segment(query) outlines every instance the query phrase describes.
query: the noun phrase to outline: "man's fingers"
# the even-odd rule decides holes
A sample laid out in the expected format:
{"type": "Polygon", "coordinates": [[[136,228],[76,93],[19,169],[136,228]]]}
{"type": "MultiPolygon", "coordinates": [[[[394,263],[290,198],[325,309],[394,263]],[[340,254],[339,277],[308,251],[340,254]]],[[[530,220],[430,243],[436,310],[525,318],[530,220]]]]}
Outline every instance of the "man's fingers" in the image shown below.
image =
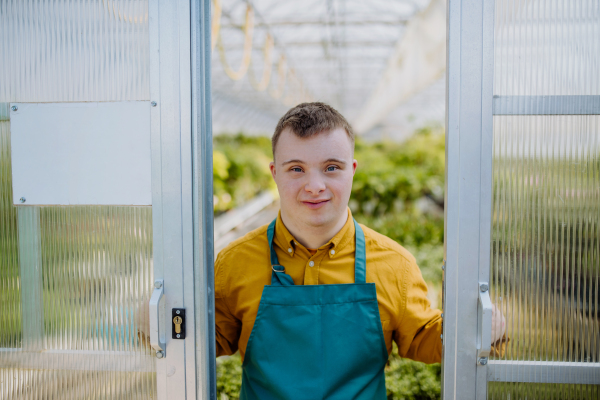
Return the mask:
{"type": "Polygon", "coordinates": [[[504,316],[500,310],[493,304],[492,307],[492,343],[494,343],[503,337],[505,332],[505,320],[504,316]]]}
{"type": "Polygon", "coordinates": [[[144,299],[138,302],[135,315],[135,319],[137,323],[138,331],[146,335],[149,335],[150,328],[149,325],[149,297],[148,299],[144,299]]]}

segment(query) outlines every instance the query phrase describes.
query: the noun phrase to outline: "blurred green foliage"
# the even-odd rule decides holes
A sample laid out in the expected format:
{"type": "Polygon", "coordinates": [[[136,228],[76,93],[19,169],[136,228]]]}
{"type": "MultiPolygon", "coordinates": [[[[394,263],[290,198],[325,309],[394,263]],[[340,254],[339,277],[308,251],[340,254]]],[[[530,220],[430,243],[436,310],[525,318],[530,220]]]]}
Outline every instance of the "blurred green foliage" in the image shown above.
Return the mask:
{"type": "MultiPolygon", "coordinates": [[[[358,221],[395,240],[408,249],[415,257],[425,280],[433,287],[441,288],[443,251],[443,217],[440,206],[437,213],[426,212],[418,204],[425,198],[431,199],[430,203],[443,204],[445,152],[443,131],[431,128],[419,129],[409,140],[402,143],[356,141],[355,156],[358,162],[358,168],[354,178],[350,204],[354,216],[358,221]]],[[[258,192],[275,188],[267,166],[272,157],[270,139],[263,137],[247,137],[241,134],[234,136],[215,136],[215,196],[230,195],[229,202],[215,203],[216,212],[222,211],[248,200],[258,192]]],[[[440,383],[441,369],[439,364],[428,365],[399,357],[395,346],[386,368],[386,383],[389,400],[410,399],[439,399],[441,395],[440,383]]],[[[217,388],[220,400],[238,399],[242,372],[240,355],[217,358],[217,388]]]]}
{"type": "Polygon", "coordinates": [[[217,358],[217,391],[219,400],[232,399],[238,399],[241,388],[242,376],[242,364],[240,355],[237,353],[232,356],[226,356],[217,358]]]}
{"type": "Polygon", "coordinates": [[[272,159],[271,152],[271,140],[265,136],[256,137],[238,134],[236,135],[219,135],[214,138],[213,168],[214,209],[217,214],[236,207],[251,199],[260,192],[266,190],[277,190],[269,169],[269,164],[272,159]]]}
{"type": "Polygon", "coordinates": [[[357,140],[355,150],[355,157],[359,163],[354,179],[350,205],[355,215],[360,215],[380,217],[386,215],[395,215],[406,209],[414,206],[415,201],[425,196],[429,196],[439,201],[443,198],[445,156],[444,145],[444,135],[430,127],[418,131],[408,140],[402,143],[388,142],[367,143],[357,140]]]}
{"type": "Polygon", "coordinates": [[[389,400],[410,400],[437,399],[441,398],[441,364],[433,364],[430,365],[402,358],[397,355],[397,349],[394,350],[388,361],[388,364],[385,370],[387,394],[389,400]]]}
{"type": "Polygon", "coordinates": [[[443,244],[443,216],[428,215],[415,207],[410,207],[400,211],[396,211],[386,214],[378,216],[365,215],[358,212],[353,212],[354,216],[359,222],[363,223],[378,232],[390,237],[404,246],[419,247],[426,244],[443,244]]]}

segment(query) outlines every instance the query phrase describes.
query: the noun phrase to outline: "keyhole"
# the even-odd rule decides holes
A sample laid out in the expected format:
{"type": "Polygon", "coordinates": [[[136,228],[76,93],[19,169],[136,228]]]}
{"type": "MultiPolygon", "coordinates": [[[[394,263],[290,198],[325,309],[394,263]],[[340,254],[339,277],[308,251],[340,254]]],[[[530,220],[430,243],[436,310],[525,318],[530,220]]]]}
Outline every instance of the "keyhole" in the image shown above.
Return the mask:
{"type": "Polygon", "coordinates": [[[173,322],[175,325],[175,332],[177,333],[181,333],[181,327],[182,319],[180,316],[176,316],[175,318],[174,316],[173,322]]]}

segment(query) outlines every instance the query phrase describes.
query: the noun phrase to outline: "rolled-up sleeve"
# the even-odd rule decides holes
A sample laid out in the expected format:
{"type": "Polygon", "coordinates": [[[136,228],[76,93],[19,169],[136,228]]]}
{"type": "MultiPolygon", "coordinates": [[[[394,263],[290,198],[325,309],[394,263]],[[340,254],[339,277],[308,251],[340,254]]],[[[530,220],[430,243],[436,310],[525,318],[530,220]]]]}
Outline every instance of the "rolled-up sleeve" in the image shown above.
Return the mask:
{"type": "Polygon", "coordinates": [[[442,346],[441,336],[442,332],[442,319],[440,310],[432,309],[427,298],[427,286],[416,263],[410,260],[406,260],[401,278],[401,290],[404,300],[398,324],[394,332],[394,340],[398,346],[399,356],[427,363],[441,362],[442,346]]]}
{"type": "Polygon", "coordinates": [[[241,322],[234,317],[227,303],[227,289],[226,285],[228,272],[227,267],[226,257],[219,254],[215,263],[215,324],[216,346],[216,352],[217,356],[228,355],[234,354],[238,349],[238,343],[241,331],[241,322]]]}

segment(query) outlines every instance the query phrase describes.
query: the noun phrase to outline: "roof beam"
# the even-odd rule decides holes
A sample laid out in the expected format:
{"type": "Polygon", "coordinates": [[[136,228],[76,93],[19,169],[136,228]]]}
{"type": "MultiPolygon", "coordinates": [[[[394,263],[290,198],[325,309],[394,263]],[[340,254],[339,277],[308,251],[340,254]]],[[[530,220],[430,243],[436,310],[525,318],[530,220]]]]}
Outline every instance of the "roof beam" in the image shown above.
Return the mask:
{"type": "MultiPolygon", "coordinates": [[[[291,20],[287,21],[272,21],[267,23],[261,22],[257,22],[253,25],[256,27],[272,27],[270,28],[293,27],[311,25],[315,25],[324,26],[328,24],[328,22],[324,20],[314,20],[296,21],[291,20]]],[[[406,18],[390,20],[366,20],[340,21],[337,25],[354,26],[373,25],[380,25],[403,26],[409,21],[409,17],[406,18]]],[[[243,29],[241,24],[228,23],[221,26],[223,28],[230,28],[243,29]]]]}
{"type": "MultiPolygon", "coordinates": [[[[340,47],[367,47],[371,48],[376,47],[383,47],[387,48],[394,47],[397,42],[395,41],[346,41],[342,42],[338,42],[335,46],[340,47]]],[[[294,41],[290,42],[280,41],[287,48],[292,46],[297,47],[322,47],[326,41],[294,41]]],[[[228,45],[224,46],[226,50],[238,50],[243,51],[243,43],[236,45],[228,45]]]]}

